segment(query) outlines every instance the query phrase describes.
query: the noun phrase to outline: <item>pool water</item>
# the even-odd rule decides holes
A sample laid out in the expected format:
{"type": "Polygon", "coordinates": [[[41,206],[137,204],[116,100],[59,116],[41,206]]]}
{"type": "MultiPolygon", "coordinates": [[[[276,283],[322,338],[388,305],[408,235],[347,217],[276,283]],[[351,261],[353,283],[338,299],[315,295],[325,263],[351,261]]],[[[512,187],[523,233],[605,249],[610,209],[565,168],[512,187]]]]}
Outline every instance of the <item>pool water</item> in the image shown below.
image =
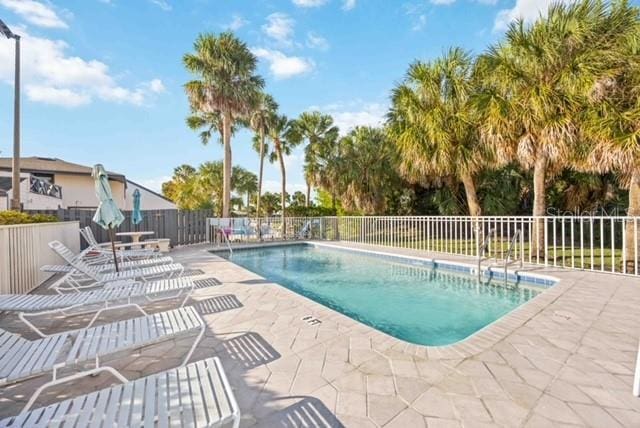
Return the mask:
{"type": "Polygon", "coordinates": [[[386,258],[371,254],[312,245],[291,245],[236,251],[231,257],[231,261],[267,279],[370,326],[400,339],[417,344],[436,346],[455,343],[471,335],[537,295],[543,290],[528,286],[504,287],[501,281],[481,285],[474,276],[427,266],[416,266],[398,259],[386,258]]]}

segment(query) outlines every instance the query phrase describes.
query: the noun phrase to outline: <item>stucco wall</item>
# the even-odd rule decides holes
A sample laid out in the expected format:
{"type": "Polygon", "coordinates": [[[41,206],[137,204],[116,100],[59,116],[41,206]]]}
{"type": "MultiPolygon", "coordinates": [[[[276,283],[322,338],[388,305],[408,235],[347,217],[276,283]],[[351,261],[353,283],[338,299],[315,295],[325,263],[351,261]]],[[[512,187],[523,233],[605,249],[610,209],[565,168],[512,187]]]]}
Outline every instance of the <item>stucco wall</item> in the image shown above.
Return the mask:
{"type": "Polygon", "coordinates": [[[126,210],[133,210],[133,193],[135,189],[139,189],[141,196],[141,210],[177,209],[175,204],[151,192],[144,188],[139,186],[132,182],[128,181],[127,188],[126,210]]]}
{"type": "MultiPolygon", "coordinates": [[[[63,205],[65,208],[82,207],[96,207],[98,203],[95,192],[94,181],[92,177],[80,175],[70,175],[56,174],[54,179],[56,184],[62,187],[63,205]]],[[[110,180],[110,182],[114,200],[120,209],[125,209],[125,188],[123,183],[110,180]]]]}

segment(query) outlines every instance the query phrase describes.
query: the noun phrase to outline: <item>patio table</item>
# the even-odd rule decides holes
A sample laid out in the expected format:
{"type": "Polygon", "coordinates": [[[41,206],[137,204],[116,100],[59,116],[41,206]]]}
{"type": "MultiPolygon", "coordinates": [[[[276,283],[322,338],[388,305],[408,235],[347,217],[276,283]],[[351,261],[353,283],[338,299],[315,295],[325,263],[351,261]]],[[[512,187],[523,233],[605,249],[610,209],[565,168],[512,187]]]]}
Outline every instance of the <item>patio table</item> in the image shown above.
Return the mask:
{"type": "Polygon", "coordinates": [[[116,233],[116,236],[121,237],[131,237],[132,243],[134,244],[139,243],[142,236],[154,235],[154,231],[133,231],[131,232],[120,232],[116,233]]]}

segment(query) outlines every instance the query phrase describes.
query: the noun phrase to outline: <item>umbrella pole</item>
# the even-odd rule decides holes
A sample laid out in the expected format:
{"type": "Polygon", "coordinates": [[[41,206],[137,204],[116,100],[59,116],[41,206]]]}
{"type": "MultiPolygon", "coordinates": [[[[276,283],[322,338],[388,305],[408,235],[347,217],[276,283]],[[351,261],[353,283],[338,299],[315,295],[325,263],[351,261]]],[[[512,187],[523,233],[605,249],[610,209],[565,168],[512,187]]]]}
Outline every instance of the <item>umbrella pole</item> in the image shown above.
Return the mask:
{"type": "Polygon", "coordinates": [[[111,243],[114,260],[114,263],[116,272],[119,272],[119,270],[117,258],[116,253],[115,242],[114,231],[112,227],[109,227],[109,232],[111,243]]]}

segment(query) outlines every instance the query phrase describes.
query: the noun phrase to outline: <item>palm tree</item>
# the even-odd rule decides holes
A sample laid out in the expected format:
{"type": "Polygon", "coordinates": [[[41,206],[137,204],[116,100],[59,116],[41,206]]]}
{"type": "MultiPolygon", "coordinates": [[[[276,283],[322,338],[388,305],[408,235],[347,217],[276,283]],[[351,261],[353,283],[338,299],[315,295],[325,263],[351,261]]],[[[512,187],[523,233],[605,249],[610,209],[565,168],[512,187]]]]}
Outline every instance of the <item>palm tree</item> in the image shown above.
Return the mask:
{"type": "MultiPolygon", "coordinates": [[[[578,169],[605,173],[611,171],[616,172],[623,186],[629,189],[627,216],[640,216],[640,11],[626,2],[613,2],[608,11],[606,22],[600,26],[602,42],[598,57],[599,77],[593,86],[589,88],[589,103],[581,122],[583,134],[575,165],[578,169]]],[[[640,224],[636,225],[636,221],[627,221],[626,226],[625,258],[631,270],[640,260],[640,252],[639,243],[636,237],[640,235],[640,224]]]]}
{"type": "MultiPolygon", "coordinates": [[[[385,213],[387,206],[388,189],[399,188],[399,178],[396,172],[396,164],[394,145],[389,144],[386,133],[383,129],[367,127],[357,127],[340,140],[339,147],[340,155],[337,161],[333,162],[330,167],[331,173],[326,174],[330,179],[339,181],[338,187],[341,194],[341,202],[346,209],[355,210],[368,215],[385,213]]],[[[334,209],[336,204],[332,199],[334,209]]]]}
{"type": "Polygon", "coordinates": [[[286,201],[286,169],[284,159],[284,155],[290,155],[293,148],[301,142],[301,137],[297,132],[296,128],[293,123],[284,115],[276,115],[273,120],[269,129],[268,135],[273,144],[273,150],[270,155],[270,162],[278,162],[281,174],[281,211],[283,230],[283,234],[285,229],[286,201]]]}
{"type": "Polygon", "coordinates": [[[239,166],[234,166],[232,174],[232,188],[240,194],[246,195],[246,206],[249,207],[251,203],[251,195],[256,193],[258,188],[258,177],[254,173],[239,166]]]}
{"type": "MultiPolygon", "coordinates": [[[[217,112],[204,113],[192,112],[193,113],[186,118],[186,123],[189,128],[194,131],[200,131],[199,135],[201,143],[204,145],[208,145],[212,138],[214,133],[216,133],[218,137],[217,142],[222,145],[223,143],[223,127],[221,114],[217,112]]],[[[231,128],[231,137],[235,134],[238,126],[235,123],[231,128]]]]}
{"type": "Polygon", "coordinates": [[[418,61],[411,65],[403,82],[392,91],[392,107],[388,116],[390,134],[397,145],[400,158],[400,173],[411,182],[420,182],[433,175],[454,177],[462,182],[465,189],[469,213],[473,216],[481,216],[481,206],[477,197],[476,184],[477,175],[486,164],[488,154],[485,146],[479,141],[477,114],[470,100],[475,90],[472,78],[473,62],[471,56],[460,48],[452,48],[442,58],[426,63],[418,61]]]}
{"type": "Polygon", "coordinates": [[[339,132],[338,127],[333,125],[333,118],[328,115],[316,111],[312,112],[303,112],[295,122],[298,132],[307,142],[305,149],[305,163],[304,170],[307,187],[306,198],[306,206],[310,206],[310,197],[312,185],[317,185],[318,163],[318,156],[324,144],[336,142],[339,132]]]}
{"type": "MultiPolygon", "coordinates": [[[[546,216],[547,179],[567,165],[578,136],[576,116],[584,105],[583,89],[589,87],[593,78],[594,64],[599,63],[603,41],[599,33],[606,20],[603,1],[585,0],[576,3],[551,5],[547,16],[528,26],[521,20],[511,24],[505,35],[504,41],[490,48],[478,61],[478,74],[484,87],[477,104],[483,115],[482,138],[494,148],[501,162],[516,160],[526,169],[533,169],[534,191],[533,216],[546,216]]],[[[539,257],[544,256],[544,223],[541,218],[535,224],[532,252],[539,257]]]]}
{"type": "Polygon", "coordinates": [[[245,44],[228,31],[218,35],[212,34],[200,34],[194,44],[194,53],[184,54],[183,62],[188,71],[197,76],[197,80],[192,80],[184,85],[192,110],[199,113],[218,113],[222,120],[222,132],[224,151],[224,170],[222,208],[222,217],[228,217],[230,213],[231,181],[232,154],[231,147],[231,132],[233,124],[241,117],[248,115],[255,105],[264,83],[263,79],[255,74],[257,63],[257,59],[245,44]]]}
{"type": "Polygon", "coordinates": [[[256,215],[260,216],[262,184],[263,178],[264,159],[267,149],[265,139],[267,133],[278,108],[278,105],[270,95],[262,93],[258,103],[255,108],[251,113],[249,117],[249,122],[250,126],[256,134],[257,139],[254,139],[254,150],[256,147],[259,154],[259,168],[257,194],[256,215]]]}

